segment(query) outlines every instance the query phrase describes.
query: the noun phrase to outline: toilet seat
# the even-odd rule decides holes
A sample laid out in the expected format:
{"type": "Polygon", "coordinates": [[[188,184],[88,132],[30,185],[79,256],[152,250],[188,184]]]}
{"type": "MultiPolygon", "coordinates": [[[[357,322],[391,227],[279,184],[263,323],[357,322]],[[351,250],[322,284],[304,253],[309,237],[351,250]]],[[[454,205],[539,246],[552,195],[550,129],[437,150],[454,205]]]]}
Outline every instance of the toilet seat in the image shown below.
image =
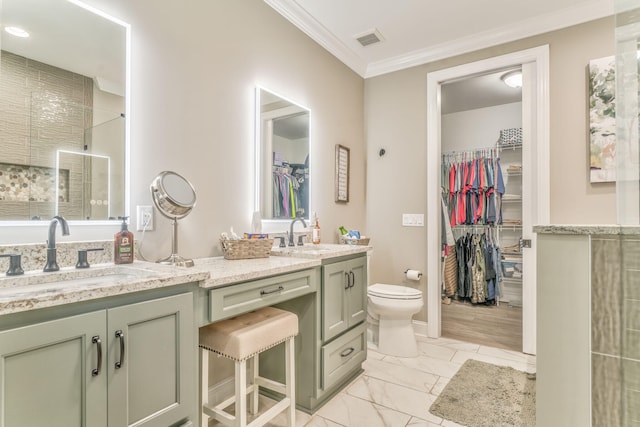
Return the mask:
{"type": "Polygon", "coordinates": [[[374,284],[369,286],[367,291],[368,295],[387,299],[410,300],[422,299],[422,292],[419,290],[404,286],[381,284],[374,284]]]}

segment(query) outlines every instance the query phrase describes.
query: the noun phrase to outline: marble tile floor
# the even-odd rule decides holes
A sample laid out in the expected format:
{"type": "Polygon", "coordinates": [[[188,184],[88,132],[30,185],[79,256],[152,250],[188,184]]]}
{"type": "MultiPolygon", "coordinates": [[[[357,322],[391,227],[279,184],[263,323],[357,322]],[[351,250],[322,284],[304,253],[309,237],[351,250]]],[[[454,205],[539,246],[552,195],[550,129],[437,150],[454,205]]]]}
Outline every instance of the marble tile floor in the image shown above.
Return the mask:
{"type": "MultiPolygon", "coordinates": [[[[297,410],[296,427],[433,427],[437,426],[456,427],[461,425],[429,414],[429,408],[450,379],[467,359],[474,359],[503,366],[509,366],[522,371],[535,372],[535,356],[445,338],[433,339],[417,336],[420,355],[416,358],[401,358],[383,355],[369,348],[367,361],[363,364],[364,372],[342,391],[329,401],[312,416],[297,410]]],[[[267,426],[278,427],[286,425],[285,418],[282,413],[267,426]]],[[[271,402],[261,397],[261,405],[270,406],[271,402]]]]}

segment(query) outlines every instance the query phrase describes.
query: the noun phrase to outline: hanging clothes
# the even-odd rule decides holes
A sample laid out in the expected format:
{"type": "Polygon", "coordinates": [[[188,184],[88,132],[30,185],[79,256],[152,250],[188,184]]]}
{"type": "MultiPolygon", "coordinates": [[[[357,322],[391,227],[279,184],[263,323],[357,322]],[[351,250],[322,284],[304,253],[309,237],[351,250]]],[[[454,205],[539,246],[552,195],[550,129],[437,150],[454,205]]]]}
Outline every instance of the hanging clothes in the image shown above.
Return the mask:
{"type": "Polygon", "coordinates": [[[502,279],[499,267],[500,257],[499,248],[490,230],[486,230],[479,233],[467,233],[456,240],[455,248],[457,259],[457,289],[455,294],[461,299],[467,299],[474,304],[494,304],[501,294],[499,284],[502,279]]]}
{"type": "Polygon", "coordinates": [[[441,237],[443,258],[443,272],[442,276],[443,284],[443,291],[445,296],[449,297],[455,295],[456,291],[458,278],[457,273],[457,258],[455,238],[454,238],[452,229],[447,220],[447,216],[448,212],[445,201],[443,196],[441,199],[442,224],[443,224],[441,237]]]}
{"type": "Polygon", "coordinates": [[[272,213],[274,218],[296,218],[298,207],[302,206],[300,202],[300,181],[290,174],[288,167],[275,167],[273,172],[272,213]]]}
{"type": "Polygon", "coordinates": [[[441,171],[441,185],[443,196],[447,206],[447,221],[450,226],[484,224],[502,224],[502,195],[506,192],[499,157],[494,149],[475,152],[468,152],[444,154],[441,171]]]}

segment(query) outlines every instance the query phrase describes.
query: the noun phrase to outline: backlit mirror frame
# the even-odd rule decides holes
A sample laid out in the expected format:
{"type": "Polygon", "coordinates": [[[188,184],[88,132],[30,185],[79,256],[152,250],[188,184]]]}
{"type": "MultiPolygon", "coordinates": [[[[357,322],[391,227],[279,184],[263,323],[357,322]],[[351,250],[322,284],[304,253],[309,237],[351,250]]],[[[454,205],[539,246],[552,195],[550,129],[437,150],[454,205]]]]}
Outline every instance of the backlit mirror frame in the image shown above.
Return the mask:
{"type": "MultiPolygon", "coordinates": [[[[92,6],[85,4],[78,0],[66,0],[71,3],[114,23],[123,27],[125,34],[125,54],[124,111],[124,189],[124,216],[130,216],[130,183],[131,179],[130,174],[130,132],[131,114],[130,115],[131,96],[131,25],[92,6]]],[[[0,220],[0,227],[29,226],[46,226],[50,223],[48,218],[44,218],[40,221],[36,220],[0,220]]],[[[120,220],[115,219],[111,220],[73,220],[69,221],[70,224],[81,225],[106,225],[119,224],[120,220]]]]}
{"type": "Polygon", "coordinates": [[[273,196],[267,187],[272,185],[273,161],[273,150],[270,155],[266,154],[267,149],[272,150],[271,146],[267,147],[265,133],[273,133],[273,120],[280,118],[304,114],[308,114],[307,139],[307,152],[309,161],[306,168],[307,204],[304,210],[303,218],[308,220],[311,216],[311,190],[308,179],[310,170],[311,156],[310,122],[311,110],[297,102],[261,86],[257,85],[255,92],[255,182],[255,188],[254,211],[259,211],[262,218],[263,227],[268,231],[277,229],[278,225],[290,222],[292,218],[273,218],[272,214],[265,215],[264,198],[273,196]],[[273,112],[263,113],[262,107],[265,95],[271,98],[276,97],[282,101],[283,106],[273,112]]]}

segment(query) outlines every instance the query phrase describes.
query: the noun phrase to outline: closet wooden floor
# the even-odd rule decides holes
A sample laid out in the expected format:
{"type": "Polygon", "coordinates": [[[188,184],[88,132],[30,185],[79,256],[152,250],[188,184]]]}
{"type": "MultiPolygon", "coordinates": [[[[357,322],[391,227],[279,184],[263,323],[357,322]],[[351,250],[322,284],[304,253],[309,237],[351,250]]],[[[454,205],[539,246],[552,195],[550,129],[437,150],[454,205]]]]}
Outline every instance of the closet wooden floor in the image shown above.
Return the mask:
{"type": "Polygon", "coordinates": [[[504,303],[498,306],[475,305],[465,302],[452,301],[450,305],[442,304],[441,317],[442,336],[468,342],[522,352],[522,307],[512,307],[504,303]]]}

